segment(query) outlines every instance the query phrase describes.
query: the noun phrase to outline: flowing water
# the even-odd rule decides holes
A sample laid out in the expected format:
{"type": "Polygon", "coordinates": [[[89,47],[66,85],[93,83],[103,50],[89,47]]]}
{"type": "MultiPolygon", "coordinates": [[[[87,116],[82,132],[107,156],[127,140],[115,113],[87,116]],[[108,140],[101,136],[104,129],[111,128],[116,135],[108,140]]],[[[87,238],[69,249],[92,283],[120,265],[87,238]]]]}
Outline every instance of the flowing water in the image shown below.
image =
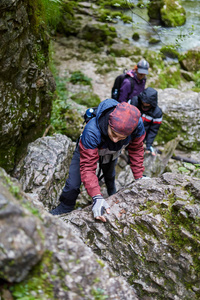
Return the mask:
{"type": "MultiPolygon", "coordinates": [[[[148,22],[147,9],[134,8],[133,10],[126,11],[126,15],[131,16],[134,24],[125,24],[120,20],[115,26],[117,30],[121,37],[129,39],[131,43],[137,46],[145,47],[154,50],[158,50],[162,47],[169,44],[176,44],[177,37],[180,44],[179,51],[185,51],[194,47],[200,46],[200,0],[182,0],[182,5],[186,11],[186,23],[182,26],[174,28],[167,28],[161,27],[157,29],[158,34],[155,33],[152,27],[148,22]],[[160,38],[161,42],[152,45],[148,43],[150,36],[158,39],[160,38]],[[140,38],[137,42],[132,39],[133,32],[139,32],[140,38]],[[180,39],[180,35],[182,35],[183,39],[180,39]],[[188,34],[192,31],[192,35],[188,34]],[[183,35],[187,35],[184,38],[183,35]],[[141,16],[142,18],[138,17],[141,16]]],[[[139,2],[136,0],[130,1],[136,4],[139,2]]]]}

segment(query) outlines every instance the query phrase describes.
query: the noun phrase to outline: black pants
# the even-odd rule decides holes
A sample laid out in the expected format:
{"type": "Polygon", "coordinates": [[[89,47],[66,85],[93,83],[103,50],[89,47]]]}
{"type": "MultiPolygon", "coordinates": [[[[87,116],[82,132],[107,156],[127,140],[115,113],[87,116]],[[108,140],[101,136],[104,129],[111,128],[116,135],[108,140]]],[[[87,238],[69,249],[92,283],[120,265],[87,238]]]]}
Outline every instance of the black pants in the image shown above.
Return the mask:
{"type": "MultiPolygon", "coordinates": [[[[59,200],[66,204],[66,205],[75,206],[76,200],[80,192],[81,181],[80,170],[80,157],[79,146],[77,146],[74,152],[71,163],[69,169],[69,174],[64,187],[60,196],[59,200]]],[[[115,180],[115,168],[117,161],[117,159],[115,159],[106,164],[101,164],[101,167],[105,181],[106,187],[107,187],[107,191],[109,196],[114,194],[116,193],[115,180]]]]}

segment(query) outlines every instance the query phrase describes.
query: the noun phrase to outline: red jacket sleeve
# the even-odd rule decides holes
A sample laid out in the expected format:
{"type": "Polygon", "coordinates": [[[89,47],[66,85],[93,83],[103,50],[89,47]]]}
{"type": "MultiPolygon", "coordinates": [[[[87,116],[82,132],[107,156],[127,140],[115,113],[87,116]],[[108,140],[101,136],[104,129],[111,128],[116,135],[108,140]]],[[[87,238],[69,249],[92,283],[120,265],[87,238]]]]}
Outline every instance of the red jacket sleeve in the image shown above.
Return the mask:
{"type": "Polygon", "coordinates": [[[128,149],[129,156],[130,160],[130,166],[133,173],[135,179],[141,178],[143,176],[144,168],[143,164],[144,158],[144,150],[143,143],[145,136],[146,133],[141,136],[137,138],[136,138],[129,144],[128,149]]]}
{"type": "Polygon", "coordinates": [[[98,149],[97,148],[93,149],[85,149],[81,141],[81,139],[79,144],[80,154],[80,168],[81,180],[83,183],[87,191],[88,195],[92,197],[98,194],[101,194],[99,183],[96,174],[97,167],[97,163],[99,159],[98,149]]]}

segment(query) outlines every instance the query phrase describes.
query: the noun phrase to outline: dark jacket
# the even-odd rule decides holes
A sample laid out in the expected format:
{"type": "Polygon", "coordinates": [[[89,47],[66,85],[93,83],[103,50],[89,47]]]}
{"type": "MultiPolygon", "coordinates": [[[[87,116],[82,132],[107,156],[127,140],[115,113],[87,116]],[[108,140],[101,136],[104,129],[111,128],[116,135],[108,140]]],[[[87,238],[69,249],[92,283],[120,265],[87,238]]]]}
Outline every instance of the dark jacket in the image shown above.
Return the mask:
{"type": "Polygon", "coordinates": [[[114,109],[118,103],[118,101],[111,99],[107,99],[100,103],[98,107],[96,117],[92,118],[86,125],[82,134],[79,145],[80,153],[80,167],[81,179],[89,195],[92,197],[98,194],[101,194],[97,176],[96,177],[97,162],[101,156],[102,163],[106,163],[110,161],[110,158],[114,160],[118,157],[122,149],[128,146],[128,150],[130,158],[130,165],[135,179],[142,177],[144,169],[143,162],[143,153],[144,155],[143,143],[145,136],[145,131],[142,119],[140,116],[136,129],[125,140],[121,140],[116,143],[110,140],[107,132],[108,130],[108,121],[109,115],[114,109]]]}
{"type": "Polygon", "coordinates": [[[119,98],[118,101],[121,102],[128,102],[128,100],[133,98],[133,96],[137,96],[144,90],[146,82],[146,78],[144,78],[141,80],[140,81],[137,77],[136,71],[135,70],[131,70],[127,72],[128,75],[133,78],[134,89],[131,93],[131,83],[129,79],[127,78],[125,78],[121,86],[119,94],[119,98]]]}
{"type": "Polygon", "coordinates": [[[157,104],[158,100],[157,92],[154,88],[149,87],[139,94],[139,96],[132,97],[131,103],[135,106],[141,111],[141,115],[143,120],[146,133],[146,139],[145,137],[146,147],[148,151],[151,145],[152,146],[154,140],[158,132],[160,126],[162,122],[162,111],[157,104]],[[148,110],[143,110],[142,106],[142,102],[146,103],[151,104],[151,108],[148,110]]]}

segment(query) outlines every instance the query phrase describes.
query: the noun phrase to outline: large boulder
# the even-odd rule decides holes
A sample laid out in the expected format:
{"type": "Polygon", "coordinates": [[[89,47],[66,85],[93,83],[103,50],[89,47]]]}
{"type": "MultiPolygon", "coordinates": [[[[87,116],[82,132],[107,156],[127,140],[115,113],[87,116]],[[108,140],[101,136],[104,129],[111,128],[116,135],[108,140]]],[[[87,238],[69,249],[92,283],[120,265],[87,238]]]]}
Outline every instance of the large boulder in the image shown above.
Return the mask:
{"type": "Polygon", "coordinates": [[[182,68],[187,71],[194,72],[198,72],[200,69],[200,47],[196,47],[194,48],[189,50],[182,54],[179,58],[179,62],[182,68]]]}
{"type": "Polygon", "coordinates": [[[0,236],[1,243],[0,252],[0,279],[1,283],[0,296],[4,299],[13,299],[17,297],[19,299],[41,299],[45,300],[52,299],[116,299],[139,300],[133,289],[126,281],[125,279],[112,271],[106,262],[104,262],[97,256],[92,251],[76,234],[71,226],[66,224],[57,218],[52,216],[41,208],[36,209],[31,203],[31,199],[22,191],[20,187],[14,179],[10,177],[0,168],[0,223],[1,227],[0,236]]]}
{"type": "Polygon", "coordinates": [[[64,135],[58,134],[54,134],[56,135],[40,138],[33,142],[28,145],[27,153],[25,157],[18,166],[14,174],[16,178],[18,178],[21,184],[24,191],[31,194],[33,198],[36,197],[46,207],[50,209],[59,203],[58,199],[65,182],[65,180],[68,174],[69,166],[71,161],[72,155],[75,145],[69,138],[64,135]]]}
{"type": "Polygon", "coordinates": [[[158,90],[158,104],[163,112],[163,121],[158,133],[157,138],[158,143],[167,142],[173,139],[179,135],[181,139],[178,146],[179,149],[188,150],[193,150],[200,151],[200,126],[199,122],[200,116],[200,93],[195,92],[191,91],[187,91],[183,92],[177,89],[172,88],[168,88],[163,90],[158,90]]]}
{"type": "Polygon", "coordinates": [[[150,21],[155,20],[153,21],[157,20],[162,24],[167,27],[174,27],[183,25],[186,21],[186,14],[185,10],[181,4],[181,1],[177,0],[156,0],[158,1],[151,0],[148,7],[148,14],[150,18],[150,21]]]}
{"type": "Polygon", "coordinates": [[[200,295],[199,272],[200,228],[200,179],[180,174],[166,173],[159,178],[149,179],[142,179],[133,183],[106,200],[111,208],[111,213],[107,216],[107,223],[98,222],[94,222],[91,210],[91,206],[80,211],[74,211],[60,219],[73,226],[76,232],[88,246],[104,260],[108,262],[111,267],[121,275],[124,276],[135,289],[140,299],[175,299],[179,300],[186,299],[198,300],[200,295]]]}

